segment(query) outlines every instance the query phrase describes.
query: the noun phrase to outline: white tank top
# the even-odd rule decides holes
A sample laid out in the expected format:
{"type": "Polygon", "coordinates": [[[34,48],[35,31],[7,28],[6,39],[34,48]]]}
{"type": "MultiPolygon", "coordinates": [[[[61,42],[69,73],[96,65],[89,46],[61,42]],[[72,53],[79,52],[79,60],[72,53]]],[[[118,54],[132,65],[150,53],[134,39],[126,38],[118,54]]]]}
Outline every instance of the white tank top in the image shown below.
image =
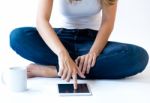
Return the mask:
{"type": "Polygon", "coordinates": [[[50,21],[53,27],[58,28],[76,29],[86,29],[86,28],[95,30],[99,30],[99,28],[101,24],[101,7],[100,0],[84,0],[78,1],[72,4],[68,2],[70,1],[68,0],[52,0],[54,1],[53,5],[53,9],[50,21]]]}

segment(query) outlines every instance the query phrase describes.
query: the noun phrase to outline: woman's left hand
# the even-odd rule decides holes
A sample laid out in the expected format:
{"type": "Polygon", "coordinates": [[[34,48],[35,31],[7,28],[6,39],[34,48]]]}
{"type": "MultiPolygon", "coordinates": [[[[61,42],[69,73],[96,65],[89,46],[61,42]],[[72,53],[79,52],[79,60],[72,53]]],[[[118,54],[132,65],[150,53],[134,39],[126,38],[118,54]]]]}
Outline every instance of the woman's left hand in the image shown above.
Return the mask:
{"type": "Polygon", "coordinates": [[[91,68],[95,66],[93,65],[95,65],[97,56],[96,53],[90,52],[90,53],[77,57],[77,59],[75,61],[78,67],[84,76],[86,74],[84,73],[89,74],[91,68]]]}

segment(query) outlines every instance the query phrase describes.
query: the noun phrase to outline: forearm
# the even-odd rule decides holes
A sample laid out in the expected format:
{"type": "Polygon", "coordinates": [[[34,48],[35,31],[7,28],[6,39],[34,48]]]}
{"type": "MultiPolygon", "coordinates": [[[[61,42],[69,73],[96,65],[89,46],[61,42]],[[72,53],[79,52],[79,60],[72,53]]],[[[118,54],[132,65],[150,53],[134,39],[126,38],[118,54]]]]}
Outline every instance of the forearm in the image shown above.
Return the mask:
{"type": "Polygon", "coordinates": [[[37,29],[40,34],[40,35],[43,39],[47,45],[57,56],[61,54],[63,52],[67,53],[67,51],[59,39],[57,35],[50,24],[50,23],[45,20],[46,21],[42,20],[38,20],[37,23],[37,29]]]}
{"type": "Polygon", "coordinates": [[[102,24],[100,29],[95,40],[95,41],[92,46],[89,52],[94,52],[97,56],[101,53],[108,41],[110,35],[113,29],[113,25],[110,23],[106,23],[108,22],[102,24]]]}
{"type": "Polygon", "coordinates": [[[117,2],[116,3],[110,6],[103,6],[102,13],[102,23],[96,38],[94,43],[92,47],[91,48],[90,52],[95,52],[97,56],[101,53],[108,41],[110,35],[112,31],[114,26],[115,16],[116,16],[117,2]]]}

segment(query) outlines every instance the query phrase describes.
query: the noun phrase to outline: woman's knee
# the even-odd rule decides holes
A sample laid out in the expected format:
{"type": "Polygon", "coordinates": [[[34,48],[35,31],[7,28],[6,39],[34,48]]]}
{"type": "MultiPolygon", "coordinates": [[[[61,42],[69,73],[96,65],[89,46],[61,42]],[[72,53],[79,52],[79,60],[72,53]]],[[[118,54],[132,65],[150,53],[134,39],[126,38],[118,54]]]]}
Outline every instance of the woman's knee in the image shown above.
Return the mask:
{"type": "Polygon", "coordinates": [[[94,73],[98,74],[96,76],[99,77],[99,75],[102,75],[102,78],[122,78],[134,75],[143,71],[148,63],[149,57],[147,52],[144,48],[134,45],[128,44],[124,44],[121,48],[123,49],[121,50],[113,50],[117,52],[118,53],[113,52],[107,53],[104,55],[99,56],[96,63],[95,68],[91,69],[93,70],[93,73],[94,77],[96,75],[94,73]],[[99,68],[103,68],[104,69],[99,69],[99,68]],[[98,73],[99,72],[101,73],[98,73]]]}
{"type": "Polygon", "coordinates": [[[149,60],[149,56],[146,50],[143,48],[139,46],[133,45],[129,45],[129,52],[128,50],[129,54],[128,56],[131,58],[133,64],[133,68],[135,68],[135,72],[139,73],[140,72],[141,72],[145,69],[147,65],[149,60]]]}
{"type": "Polygon", "coordinates": [[[15,28],[15,29],[11,31],[10,36],[9,40],[10,38],[10,45],[12,49],[13,47],[13,49],[18,45],[22,45],[24,43],[25,37],[28,33],[28,30],[33,29],[33,27],[22,27],[18,28],[15,28]]]}

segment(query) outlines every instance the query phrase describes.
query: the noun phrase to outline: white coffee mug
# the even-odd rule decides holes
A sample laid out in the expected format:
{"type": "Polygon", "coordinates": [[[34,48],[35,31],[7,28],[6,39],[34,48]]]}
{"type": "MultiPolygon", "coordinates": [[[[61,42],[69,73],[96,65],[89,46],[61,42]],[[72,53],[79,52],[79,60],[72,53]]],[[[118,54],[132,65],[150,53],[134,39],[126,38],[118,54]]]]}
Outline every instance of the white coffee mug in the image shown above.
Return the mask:
{"type": "Polygon", "coordinates": [[[5,84],[9,90],[10,89],[11,91],[18,92],[22,92],[27,90],[27,71],[25,67],[11,67],[3,73],[2,74],[2,80],[3,84],[5,84]]]}

